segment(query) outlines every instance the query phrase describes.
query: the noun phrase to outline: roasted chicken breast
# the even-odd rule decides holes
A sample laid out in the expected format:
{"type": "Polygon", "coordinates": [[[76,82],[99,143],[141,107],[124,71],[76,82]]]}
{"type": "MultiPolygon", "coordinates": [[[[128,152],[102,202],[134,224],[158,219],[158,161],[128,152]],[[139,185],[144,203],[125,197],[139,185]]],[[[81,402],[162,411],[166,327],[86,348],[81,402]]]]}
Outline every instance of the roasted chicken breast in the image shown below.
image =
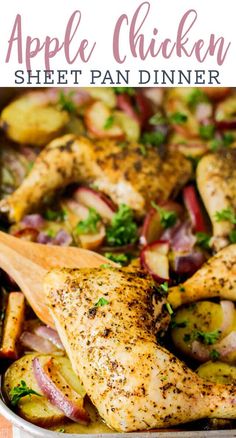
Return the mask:
{"type": "Polygon", "coordinates": [[[144,272],[112,268],[101,268],[77,270],[59,269],[50,272],[46,277],[45,286],[51,313],[75,372],[79,375],[90,398],[107,424],[113,429],[124,432],[171,426],[205,417],[236,418],[236,387],[208,383],[200,378],[184,364],[156,342],[155,329],[155,322],[153,317],[152,296],[155,291],[153,282],[144,272]]]}
{"type": "Polygon", "coordinates": [[[53,141],[40,153],[36,160],[32,170],[17,190],[5,200],[0,203],[0,211],[7,213],[10,221],[18,221],[26,214],[34,210],[59,189],[73,182],[78,182],[86,184],[94,183],[98,189],[110,196],[113,201],[119,204],[124,203],[131,207],[139,216],[143,216],[152,199],[165,200],[175,193],[184,185],[191,175],[191,167],[190,162],[177,152],[166,151],[165,156],[161,157],[157,148],[149,147],[143,156],[141,145],[134,143],[128,143],[124,145],[110,140],[92,141],[83,137],[77,138],[73,135],[69,134],[53,141]]]}
{"type": "Polygon", "coordinates": [[[212,244],[215,250],[218,250],[229,243],[228,236],[235,226],[229,221],[226,220],[218,221],[216,213],[226,209],[229,209],[236,213],[236,148],[231,149],[225,149],[215,153],[209,154],[202,158],[199,163],[197,169],[197,185],[203,201],[212,223],[213,229],[213,237],[212,244]]]}

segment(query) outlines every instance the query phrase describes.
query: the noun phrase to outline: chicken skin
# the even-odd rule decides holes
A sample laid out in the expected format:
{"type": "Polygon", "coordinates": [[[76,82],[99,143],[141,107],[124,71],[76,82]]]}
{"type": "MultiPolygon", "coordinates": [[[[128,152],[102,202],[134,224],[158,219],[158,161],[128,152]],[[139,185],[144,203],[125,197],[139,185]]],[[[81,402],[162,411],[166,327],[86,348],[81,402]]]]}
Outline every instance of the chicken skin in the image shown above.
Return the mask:
{"type": "Polygon", "coordinates": [[[31,171],[18,189],[5,200],[0,203],[0,211],[7,214],[10,221],[17,222],[26,214],[36,209],[44,201],[54,194],[59,189],[71,183],[76,182],[87,184],[94,183],[98,189],[110,196],[113,201],[118,204],[124,203],[132,208],[138,216],[143,216],[152,199],[167,200],[173,193],[177,193],[180,188],[184,185],[191,175],[191,167],[190,162],[177,152],[167,151],[163,159],[156,148],[150,147],[144,157],[139,144],[133,143],[122,145],[114,141],[106,140],[94,142],[83,137],[76,138],[74,135],[68,134],[51,142],[38,156],[31,171]]]}
{"type": "Polygon", "coordinates": [[[138,270],[130,272],[126,269],[121,269],[100,267],[91,269],[57,269],[50,272],[45,279],[45,288],[51,313],[74,370],[80,377],[89,396],[108,426],[118,431],[125,432],[170,426],[205,417],[236,418],[236,386],[215,384],[204,381],[168,351],[156,343],[152,301],[155,290],[153,282],[147,274],[138,270]]]}
{"type": "Polygon", "coordinates": [[[229,243],[228,236],[235,226],[236,225],[226,220],[218,221],[216,213],[226,209],[229,209],[236,213],[236,148],[231,149],[225,149],[213,154],[209,154],[202,158],[197,167],[197,185],[203,201],[212,223],[213,229],[212,247],[217,251],[229,243]]]}
{"type": "Polygon", "coordinates": [[[181,305],[209,298],[213,298],[217,297],[223,299],[236,301],[236,243],[221,250],[214,256],[207,261],[194,275],[179,286],[173,287],[169,289],[168,300],[174,308],[175,308],[181,305]]]}

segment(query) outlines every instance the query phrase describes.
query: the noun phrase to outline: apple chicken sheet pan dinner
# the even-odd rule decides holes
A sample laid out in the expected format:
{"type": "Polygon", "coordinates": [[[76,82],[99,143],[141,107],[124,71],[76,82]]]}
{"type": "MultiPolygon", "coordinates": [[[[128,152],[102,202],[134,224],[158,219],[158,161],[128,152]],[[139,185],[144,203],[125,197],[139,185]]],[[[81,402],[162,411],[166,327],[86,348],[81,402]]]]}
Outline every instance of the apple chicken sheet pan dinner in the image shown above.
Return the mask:
{"type": "Polygon", "coordinates": [[[58,431],[75,433],[126,432],[156,429],[172,429],[235,428],[236,410],[236,313],[234,303],[236,299],[236,91],[230,88],[153,88],[139,89],[116,87],[110,88],[72,88],[22,91],[1,110],[1,198],[0,203],[1,229],[17,238],[46,245],[75,246],[95,251],[106,257],[107,262],[96,268],[76,269],[57,268],[48,272],[44,281],[48,315],[53,319],[55,326],[47,326],[36,316],[12,278],[1,270],[1,367],[4,374],[2,392],[5,401],[20,416],[36,425],[58,431]]]}

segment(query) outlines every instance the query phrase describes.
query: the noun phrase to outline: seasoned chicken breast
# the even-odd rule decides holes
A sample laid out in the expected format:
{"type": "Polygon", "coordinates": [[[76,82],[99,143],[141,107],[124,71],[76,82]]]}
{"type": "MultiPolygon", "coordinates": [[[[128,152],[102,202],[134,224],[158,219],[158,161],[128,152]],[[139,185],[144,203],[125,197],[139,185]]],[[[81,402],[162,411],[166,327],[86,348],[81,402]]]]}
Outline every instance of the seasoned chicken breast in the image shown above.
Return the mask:
{"type": "Polygon", "coordinates": [[[236,418],[236,387],[212,384],[202,380],[185,365],[168,351],[156,343],[153,309],[151,304],[152,296],[155,291],[153,282],[144,272],[113,268],[107,269],[101,268],[79,270],[57,269],[47,275],[45,284],[50,310],[75,372],[79,375],[90,398],[107,424],[113,429],[124,432],[170,426],[205,417],[236,418]]]}
{"type": "Polygon", "coordinates": [[[230,245],[220,251],[206,262],[195,274],[180,286],[176,286],[169,289],[169,293],[168,300],[174,308],[178,306],[199,300],[216,297],[228,300],[236,301],[236,244],[230,245]]]}
{"type": "Polygon", "coordinates": [[[213,229],[213,240],[212,242],[214,249],[218,250],[229,243],[228,238],[229,234],[235,226],[229,221],[218,221],[216,215],[217,212],[227,209],[232,209],[236,214],[236,148],[225,149],[215,153],[209,154],[202,158],[197,167],[197,185],[203,201],[212,223],[213,229]]]}
{"type": "Polygon", "coordinates": [[[114,141],[104,140],[97,142],[93,142],[83,137],[78,138],[69,134],[53,141],[42,151],[36,160],[32,170],[17,190],[5,200],[0,203],[0,211],[7,213],[10,221],[18,221],[26,214],[34,210],[44,201],[55,193],[57,189],[63,188],[70,183],[75,182],[88,183],[95,183],[98,189],[110,196],[113,201],[119,204],[124,203],[131,207],[139,216],[143,216],[149,204],[152,199],[166,200],[174,193],[176,193],[189,178],[191,174],[191,167],[190,162],[177,152],[166,151],[165,158],[161,158],[157,148],[152,147],[148,148],[147,153],[143,156],[140,144],[133,143],[122,145],[114,141]]]}

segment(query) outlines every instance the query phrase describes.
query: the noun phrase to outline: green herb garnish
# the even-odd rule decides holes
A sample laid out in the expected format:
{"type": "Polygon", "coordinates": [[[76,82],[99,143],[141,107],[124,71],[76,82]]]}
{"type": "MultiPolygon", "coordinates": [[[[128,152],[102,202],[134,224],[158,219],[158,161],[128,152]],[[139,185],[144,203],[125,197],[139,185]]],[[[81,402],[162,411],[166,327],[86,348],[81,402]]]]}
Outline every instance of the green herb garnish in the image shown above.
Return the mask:
{"type": "Polygon", "coordinates": [[[139,148],[141,153],[143,156],[147,156],[147,150],[144,144],[140,144],[139,148]]]}
{"type": "Polygon", "coordinates": [[[185,287],[184,286],[180,284],[179,287],[179,291],[181,292],[185,292],[185,287]]]}
{"type": "Polygon", "coordinates": [[[233,210],[232,208],[228,208],[224,209],[215,213],[215,217],[217,222],[226,221],[227,221],[235,225],[236,225],[236,215],[233,210]]]}
{"type": "Polygon", "coordinates": [[[74,94],[74,92],[72,91],[67,94],[66,94],[62,91],[60,91],[58,101],[58,105],[60,106],[61,110],[64,110],[70,113],[74,113],[76,110],[76,106],[72,98],[74,94]]]}
{"type": "Polygon", "coordinates": [[[183,342],[187,342],[186,343],[190,341],[191,339],[191,338],[190,334],[184,334],[183,340],[185,341],[183,342]]]}
{"type": "Polygon", "coordinates": [[[165,142],[166,138],[165,134],[159,131],[155,131],[157,132],[147,132],[142,135],[141,142],[146,145],[157,146],[155,147],[159,146],[165,142]]]}
{"type": "Polygon", "coordinates": [[[232,230],[229,234],[229,237],[230,243],[234,244],[235,242],[236,244],[236,230],[232,230]]]}
{"type": "Polygon", "coordinates": [[[107,263],[103,263],[105,264],[101,264],[100,267],[101,268],[107,269],[111,269],[114,268],[111,264],[107,263]]]}
{"type": "Polygon", "coordinates": [[[101,297],[94,305],[94,307],[102,307],[108,304],[109,304],[108,300],[107,300],[103,297],[101,297]]]}
{"type": "Polygon", "coordinates": [[[188,118],[189,117],[185,114],[180,112],[178,112],[171,114],[168,118],[170,123],[175,124],[183,124],[187,122],[188,118]]]}
{"type": "Polygon", "coordinates": [[[43,396],[32,389],[27,386],[25,381],[23,380],[21,380],[20,385],[17,386],[11,389],[10,394],[9,392],[10,397],[10,401],[12,406],[17,406],[21,398],[30,395],[28,396],[35,395],[40,397],[43,396]]]}
{"type": "Polygon", "coordinates": [[[132,87],[114,87],[114,90],[116,94],[128,94],[130,96],[134,96],[136,93],[135,89],[132,87]]]}
{"type": "Polygon", "coordinates": [[[208,250],[210,249],[210,245],[211,235],[210,237],[207,233],[201,232],[197,232],[196,235],[197,240],[197,244],[203,248],[203,249],[208,250]]]}
{"type": "Polygon", "coordinates": [[[210,124],[208,125],[203,125],[199,127],[199,133],[200,137],[204,140],[211,140],[214,136],[215,130],[215,126],[210,124]]]}
{"type": "Polygon", "coordinates": [[[175,224],[177,220],[177,216],[176,212],[172,211],[165,210],[164,208],[159,206],[153,201],[151,203],[152,207],[156,209],[158,212],[160,216],[160,221],[163,228],[166,229],[171,227],[175,224]]]}
{"type": "Polygon", "coordinates": [[[220,330],[216,330],[211,332],[204,332],[196,330],[193,335],[195,339],[206,345],[211,345],[215,343],[219,338],[221,333],[220,330]]]}
{"type": "Polygon", "coordinates": [[[118,253],[117,254],[109,252],[104,253],[105,257],[112,261],[121,265],[122,266],[126,265],[130,260],[131,258],[130,254],[118,253]]]}
{"type": "Polygon", "coordinates": [[[47,209],[44,214],[45,219],[51,221],[65,221],[67,214],[66,210],[63,209],[56,211],[57,210],[47,209]]]}
{"type": "Polygon", "coordinates": [[[108,130],[109,129],[113,126],[114,122],[114,116],[112,115],[107,118],[103,127],[104,130],[108,130]]]}
{"type": "Polygon", "coordinates": [[[174,314],[174,312],[170,304],[170,303],[167,302],[166,304],[166,308],[169,314],[172,315],[174,314]]]}
{"type": "Polygon", "coordinates": [[[133,213],[131,208],[124,204],[120,204],[118,211],[114,215],[111,222],[111,225],[107,227],[106,232],[106,237],[108,244],[114,246],[118,246],[125,245],[131,243],[135,243],[138,239],[138,229],[137,225],[134,221],[133,213]]]}
{"type": "Polygon", "coordinates": [[[217,350],[213,349],[210,353],[210,358],[214,361],[218,360],[220,358],[220,354],[217,350]]]}
{"type": "Polygon", "coordinates": [[[235,140],[233,134],[229,132],[228,133],[224,133],[222,139],[213,139],[211,143],[210,144],[210,149],[214,152],[221,148],[226,147],[226,148],[230,146],[234,141],[235,140]]]}
{"type": "Polygon", "coordinates": [[[186,99],[187,103],[191,109],[195,109],[198,104],[201,103],[205,102],[209,102],[209,100],[206,94],[202,91],[198,89],[194,89],[187,97],[186,99]]]}
{"type": "Polygon", "coordinates": [[[98,230],[98,225],[101,220],[101,218],[100,216],[94,208],[89,208],[89,212],[88,217],[84,220],[80,221],[77,225],[75,229],[75,233],[78,235],[85,234],[95,234],[98,230]]]}
{"type": "Polygon", "coordinates": [[[149,119],[149,124],[154,125],[159,125],[166,124],[167,120],[160,112],[158,112],[149,119]]]}

